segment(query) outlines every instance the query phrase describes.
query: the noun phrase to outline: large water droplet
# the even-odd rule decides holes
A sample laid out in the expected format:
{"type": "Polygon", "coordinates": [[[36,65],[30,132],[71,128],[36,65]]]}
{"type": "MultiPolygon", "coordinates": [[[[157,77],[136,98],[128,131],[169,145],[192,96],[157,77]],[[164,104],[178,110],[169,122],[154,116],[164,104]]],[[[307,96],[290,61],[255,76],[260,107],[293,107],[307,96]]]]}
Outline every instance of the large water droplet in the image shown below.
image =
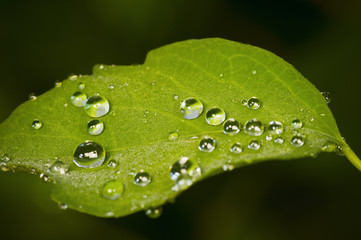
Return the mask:
{"type": "Polygon", "coordinates": [[[245,132],[246,133],[251,136],[261,136],[264,131],[264,127],[262,123],[256,119],[252,119],[248,121],[247,121],[244,128],[245,132]]]}
{"type": "Polygon", "coordinates": [[[258,109],[261,105],[261,103],[259,99],[255,97],[253,97],[249,99],[247,103],[248,108],[254,110],[258,109]]]}
{"type": "Polygon", "coordinates": [[[114,200],[119,198],[123,193],[124,190],[123,183],[118,180],[111,180],[104,184],[104,185],[101,192],[103,196],[104,197],[108,199],[114,200]]]}
{"type": "Polygon", "coordinates": [[[261,144],[258,140],[254,139],[250,141],[248,145],[248,148],[252,150],[258,150],[261,146],[261,144]]]}
{"type": "Polygon", "coordinates": [[[271,121],[269,124],[268,128],[268,132],[271,134],[282,134],[284,130],[282,123],[277,121],[271,121]]]}
{"type": "Polygon", "coordinates": [[[213,138],[209,137],[204,137],[200,142],[198,147],[199,149],[200,150],[204,152],[212,152],[216,147],[216,142],[213,138]]]}
{"type": "Polygon", "coordinates": [[[149,173],[142,171],[141,171],[137,173],[134,178],[134,184],[135,184],[139,186],[144,187],[151,183],[151,177],[149,173]]]}
{"type": "Polygon", "coordinates": [[[65,163],[64,165],[64,163],[60,161],[58,161],[54,162],[50,167],[50,170],[52,173],[65,174],[67,173],[68,169],[66,165],[65,163]]]}
{"type": "Polygon", "coordinates": [[[224,122],[226,116],[225,112],[222,109],[218,108],[212,108],[208,110],[206,114],[206,120],[208,124],[213,125],[219,125],[224,122]]]}
{"type": "Polygon", "coordinates": [[[101,166],[105,159],[106,155],[104,148],[100,145],[92,141],[85,141],[85,142],[79,145],[76,149],[74,153],[74,159],[73,159],[76,165],[83,168],[94,168],[100,166],[101,166]]]}
{"type": "Polygon", "coordinates": [[[240,125],[238,121],[232,118],[228,119],[224,124],[223,128],[223,132],[230,135],[234,135],[238,133],[240,130],[240,125]]]}
{"type": "Polygon", "coordinates": [[[169,134],[168,139],[170,140],[174,140],[178,139],[179,135],[177,132],[173,132],[169,134]]]}
{"type": "Polygon", "coordinates": [[[85,104],[87,100],[87,97],[85,93],[81,91],[78,91],[74,93],[73,94],[71,97],[71,102],[72,102],[74,106],[79,107],[83,107],[85,104]]]}
{"type": "Polygon", "coordinates": [[[33,129],[38,130],[42,128],[43,124],[40,120],[36,119],[32,122],[32,127],[33,129]]]}
{"type": "Polygon", "coordinates": [[[172,190],[175,191],[183,190],[184,189],[191,185],[196,179],[200,178],[201,174],[201,169],[195,164],[187,157],[183,157],[175,163],[173,165],[170,170],[170,176],[172,180],[176,183],[172,190]]]}
{"type": "Polygon", "coordinates": [[[198,117],[202,114],[203,110],[203,104],[198,100],[194,98],[187,98],[181,103],[180,110],[181,113],[185,119],[194,119],[198,117]]]}
{"type": "Polygon", "coordinates": [[[231,152],[234,153],[238,154],[242,152],[242,147],[241,143],[237,142],[235,143],[234,143],[230,149],[231,152]]]}
{"type": "Polygon", "coordinates": [[[98,135],[102,133],[104,129],[104,125],[102,121],[96,119],[92,119],[94,120],[89,121],[87,126],[88,130],[88,133],[91,135],[98,135]]]}
{"type": "Polygon", "coordinates": [[[161,206],[160,207],[152,208],[150,208],[145,211],[145,215],[150,218],[155,219],[161,216],[163,209],[161,206]]]}
{"type": "Polygon", "coordinates": [[[91,117],[101,117],[107,114],[109,111],[110,106],[108,100],[105,98],[99,95],[94,95],[87,100],[84,107],[86,113],[91,117]]]}
{"type": "Polygon", "coordinates": [[[291,125],[293,129],[297,129],[301,128],[303,124],[301,120],[297,119],[294,119],[291,124],[291,125]]]}
{"type": "Polygon", "coordinates": [[[291,140],[291,144],[296,147],[300,147],[304,145],[305,142],[304,137],[300,136],[293,136],[291,140]]]}
{"type": "Polygon", "coordinates": [[[327,104],[329,104],[331,101],[331,96],[329,92],[321,92],[321,94],[324,98],[327,104]]]}

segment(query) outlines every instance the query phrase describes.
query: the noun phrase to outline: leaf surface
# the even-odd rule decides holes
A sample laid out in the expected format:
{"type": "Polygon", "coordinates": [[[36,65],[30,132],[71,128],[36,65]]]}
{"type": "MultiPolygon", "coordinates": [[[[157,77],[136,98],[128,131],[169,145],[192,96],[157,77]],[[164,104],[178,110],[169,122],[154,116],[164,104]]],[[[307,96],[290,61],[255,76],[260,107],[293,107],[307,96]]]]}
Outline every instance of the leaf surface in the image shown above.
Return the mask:
{"type": "Polygon", "coordinates": [[[73,209],[102,217],[121,216],[161,205],[172,200],[181,192],[197,181],[218,173],[265,160],[299,158],[316,154],[330,144],[340,145],[344,144],[334,119],[324,98],[317,89],[289,64],[272,53],[256,47],[221,39],[204,39],[179,42],[151,51],[143,65],[131,66],[95,66],[91,76],[72,76],[57,87],[33,100],[20,105],[7,120],[0,125],[0,154],[5,154],[1,163],[2,170],[26,171],[45,174],[54,184],[52,196],[57,202],[66,204],[73,209]],[[93,168],[83,168],[76,165],[73,159],[75,148],[87,140],[95,141],[105,149],[106,159],[101,166],[93,168]],[[71,96],[78,91],[82,91],[89,97],[99,94],[107,99],[111,105],[109,113],[99,118],[89,116],[83,108],[72,105],[71,96]],[[223,123],[215,126],[208,124],[205,118],[208,110],[215,107],[223,109],[227,119],[233,118],[241,124],[241,131],[235,135],[224,134],[223,123]],[[180,111],[181,101],[191,97],[198,99],[203,105],[203,112],[195,119],[185,119],[180,111]],[[186,172],[176,181],[170,177],[170,166],[186,156],[193,164],[194,172],[186,172]],[[123,189],[122,195],[114,200],[104,197],[104,185],[111,180],[120,183],[123,189]],[[244,126],[250,119],[257,119],[263,124],[265,131],[259,136],[251,136],[245,132],[244,126]],[[88,134],[87,125],[91,119],[100,119],[104,124],[104,130],[98,137],[88,134]],[[134,184],[135,174],[143,171],[148,172],[152,180],[146,187],[134,184]],[[217,144],[212,152],[199,151],[200,141],[206,137],[212,137],[217,144]],[[283,133],[271,135],[269,129],[271,120],[283,123],[283,133]],[[260,102],[259,109],[251,109],[243,103],[255,96],[260,102]],[[65,171],[50,171],[55,161],[63,163],[65,171]],[[243,152],[237,153],[229,151],[235,143],[240,143],[243,152]],[[295,136],[300,137],[305,143],[297,147],[291,143],[295,136]],[[291,125],[294,119],[302,120],[302,128],[294,129],[291,125]],[[258,150],[251,149],[248,144],[254,139],[261,145],[258,150]],[[37,130],[31,126],[36,118],[44,124],[37,130]]]}

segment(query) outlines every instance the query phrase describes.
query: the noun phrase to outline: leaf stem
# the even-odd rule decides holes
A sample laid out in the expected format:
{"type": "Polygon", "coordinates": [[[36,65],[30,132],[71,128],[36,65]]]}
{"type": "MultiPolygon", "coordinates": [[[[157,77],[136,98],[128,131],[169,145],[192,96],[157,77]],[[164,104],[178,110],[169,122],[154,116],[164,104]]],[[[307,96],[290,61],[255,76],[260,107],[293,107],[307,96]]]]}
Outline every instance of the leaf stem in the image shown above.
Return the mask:
{"type": "Polygon", "coordinates": [[[358,157],[348,145],[344,142],[344,145],[342,147],[342,151],[347,158],[357,169],[361,171],[361,161],[358,157]]]}

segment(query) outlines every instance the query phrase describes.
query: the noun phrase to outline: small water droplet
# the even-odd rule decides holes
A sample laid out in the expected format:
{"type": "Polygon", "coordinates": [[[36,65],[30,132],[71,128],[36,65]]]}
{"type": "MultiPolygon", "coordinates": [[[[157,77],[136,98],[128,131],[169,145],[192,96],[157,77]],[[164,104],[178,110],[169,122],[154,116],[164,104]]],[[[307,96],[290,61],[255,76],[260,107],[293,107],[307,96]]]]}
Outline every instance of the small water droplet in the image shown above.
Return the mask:
{"type": "Polygon", "coordinates": [[[80,90],[84,89],[86,85],[84,85],[86,84],[82,82],[80,83],[79,83],[78,87],[80,90]]]}
{"type": "Polygon", "coordinates": [[[291,124],[291,125],[293,129],[298,129],[302,127],[303,125],[302,121],[296,118],[296,119],[293,120],[291,124]]]}
{"type": "Polygon", "coordinates": [[[262,123],[256,119],[252,119],[248,121],[247,121],[244,127],[245,133],[246,133],[251,136],[258,136],[262,135],[264,131],[264,127],[262,123]]]}
{"type": "Polygon", "coordinates": [[[59,203],[58,207],[60,208],[58,209],[64,210],[68,209],[68,205],[64,203],[59,203]]]}
{"type": "Polygon", "coordinates": [[[106,67],[102,64],[98,65],[98,67],[99,70],[104,70],[105,68],[106,67]]]}
{"type": "Polygon", "coordinates": [[[314,120],[314,118],[311,118],[310,121],[313,122],[314,120]]]}
{"type": "Polygon", "coordinates": [[[320,149],[324,152],[335,152],[337,148],[337,145],[335,143],[331,142],[328,142],[320,149]]]}
{"type": "Polygon", "coordinates": [[[74,158],[73,160],[76,165],[83,168],[93,168],[101,166],[105,159],[106,155],[104,148],[100,145],[92,141],[87,140],[83,143],[80,144],[76,149],[74,153],[74,158]]]}
{"type": "Polygon", "coordinates": [[[53,163],[50,167],[50,171],[53,173],[66,174],[68,170],[67,166],[62,162],[61,161],[57,161],[53,163]]]}
{"type": "Polygon", "coordinates": [[[49,175],[48,177],[45,173],[41,173],[40,176],[40,180],[41,178],[44,182],[48,182],[49,180],[49,175]]]}
{"type": "Polygon", "coordinates": [[[33,129],[38,130],[42,128],[43,124],[40,120],[36,119],[32,122],[32,127],[33,129]]]}
{"type": "Polygon", "coordinates": [[[256,70],[253,70],[252,73],[254,75],[256,75],[257,71],[256,73],[256,70]]]}
{"type": "Polygon", "coordinates": [[[101,192],[103,197],[113,200],[117,199],[123,194],[124,188],[123,183],[118,180],[111,180],[104,184],[104,185],[101,192]]]}
{"type": "Polygon", "coordinates": [[[163,212],[163,208],[160,206],[161,207],[151,208],[150,208],[145,211],[145,215],[150,218],[155,219],[161,216],[162,212],[163,212]]]}
{"type": "Polygon", "coordinates": [[[253,97],[249,99],[247,103],[248,108],[254,110],[259,109],[261,105],[261,103],[259,99],[255,97],[253,97]]]}
{"type": "Polygon", "coordinates": [[[244,99],[241,101],[242,106],[243,105],[246,106],[248,101],[244,99]]]}
{"type": "Polygon", "coordinates": [[[104,129],[104,123],[100,120],[96,119],[92,119],[94,120],[89,121],[87,126],[88,132],[91,135],[98,135],[102,133],[104,129]]]}
{"type": "Polygon", "coordinates": [[[179,96],[176,94],[173,96],[174,100],[178,100],[179,96]]]}
{"type": "Polygon", "coordinates": [[[78,91],[72,94],[74,95],[71,96],[71,100],[74,106],[79,107],[83,107],[85,104],[87,100],[87,97],[85,93],[81,91],[78,91]]]}
{"type": "Polygon", "coordinates": [[[284,130],[282,123],[277,121],[271,121],[269,124],[268,128],[268,132],[273,135],[276,134],[282,134],[284,130]]]}
{"type": "Polygon", "coordinates": [[[261,146],[260,142],[258,140],[254,139],[250,141],[248,145],[248,148],[252,150],[258,150],[261,146]]]}
{"type": "Polygon", "coordinates": [[[110,107],[109,103],[107,99],[99,95],[94,95],[87,100],[84,106],[84,109],[87,115],[91,117],[101,117],[105,115],[109,112],[110,107]]]}
{"type": "Polygon", "coordinates": [[[169,134],[168,139],[170,140],[174,140],[178,139],[179,135],[177,132],[173,132],[169,134]]]}
{"type": "Polygon", "coordinates": [[[216,147],[216,142],[213,138],[209,137],[204,137],[200,142],[198,147],[199,149],[200,150],[204,152],[212,152],[216,147]]]}
{"type": "Polygon", "coordinates": [[[324,98],[327,104],[329,104],[331,101],[331,96],[329,92],[321,92],[321,94],[324,98]]]}
{"type": "Polygon", "coordinates": [[[68,104],[66,103],[65,102],[64,107],[68,107],[68,104]]]}
{"type": "Polygon", "coordinates": [[[7,162],[11,160],[11,159],[10,155],[5,153],[5,154],[2,155],[1,160],[5,162],[7,162]]]}
{"type": "Polygon", "coordinates": [[[56,81],[55,83],[55,87],[59,88],[63,86],[61,85],[64,84],[60,81],[56,81]]]}
{"type": "Polygon", "coordinates": [[[181,113],[185,119],[194,119],[198,117],[202,114],[203,110],[203,104],[198,100],[194,98],[187,98],[181,103],[180,110],[181,113]]]}
{"type": "Polygon", "coordinates": [[[305,142],[304,137],[300,136],[293,136],[291,140],[291,144],[296,147],[300,147],[304,145],[305,142]]]}
{"type": "Polygon", "coordinates": [[[282,137],[276,137],[274,141],[275,143],[279,144],[283,144],[284,140],[282,137]]]}
{"type": "Polygon", "coordinates": [[[115,168],[118,164],[116,160],[112,159],[110,159],[107,164],[108,167],[115,168]]]}
{"type": "Polygon", "coordinates": [[[231,152],[234,153],[238,154],[242,152],[242,147],[241,143],[237,142],[235,143],[234,143],[230,149],[231,152]]]}
{"type": "Polygon", "coordinates": [[[266,141],[270,141],[274,138],[270,135],[267,135],[266,137],[266,141]]]}
{"type": "Polygon", "coordinates": [[[324,113],[320,113],[320,116],[323,117],[327,114],[324,113]]]}
{"type": "Polygon", "coordinates": [[[221,78],[223,78],[224,75],[222,73],[218,76],[221,78]]]}
{"type": "Polygon", "coordinates": [[[29,93],[29,100],[32,101],[33,101],[37,100],[37,95],[36,97],[35,93],[31,93],[30,95],[29,93]]]}
{"type": "Polygon", "coordinates": [[[224,172],[225,171],[232,171],[234,169],[234,165],[230,164],[225,164],[222,166],[224,172]]]}
{"type": "Polygon", "coordinates": [[[233,135],[237,134],[240,130],[240,125],[238,121],[232,118],[228,119],[224,124],[223,128],[223,132],[226,134],[233,135]]]}
{"type": "Polygon", "coordinates": [[[111,90],[115,89],[115,86],[113,84],[109,84],[108,88],[111,90]]]}
{"type": "Polygon", "coordinates": [[[72,74],[68,76],[68,79],[72,81],[74,81],[78,79],[78,76],[74,74],[72,74]]]}
{"type": "Polygon", "coordinates": [[[134,178],[134,184],[138,186],[144,187],[151,183],[152,178],[151,178],[150,174],[141,170],[141,171],[136,174],[134,178]]]}
{"type": "Polygon", "coordinates": [[[218,108],[212,108],[208,110],[206,114],[206,120],[208,124],[213,125],[219,125],[224,122],[226,116],[225,112],[222,109],[218,108]]]}

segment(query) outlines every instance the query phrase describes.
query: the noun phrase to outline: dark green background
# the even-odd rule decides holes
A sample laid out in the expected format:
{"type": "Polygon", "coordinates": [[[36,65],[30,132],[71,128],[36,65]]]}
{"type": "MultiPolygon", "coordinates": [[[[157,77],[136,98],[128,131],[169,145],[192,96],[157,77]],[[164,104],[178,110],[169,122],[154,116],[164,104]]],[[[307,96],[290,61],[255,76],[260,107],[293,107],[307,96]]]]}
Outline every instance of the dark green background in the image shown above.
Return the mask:
{"type": "MultiPolygon", "coordinates": [[[[4,120],[18,105],[27,100],[29,93],[41,94],[53,87],[56,80],[64,80],[70,73],[91,74],[92,66],[99,63],[125,65],[142,63],[149,50],[177,41],[193,38],[219,37],[263,47],[275,53],[294,65],[300,72],[321,90],[332,92],[331,107],[341,132],[357,154],[361,156],[360,72],[361,54],[361,0],[330,1],[326,0],[187,0],[146,0],[32,1],[0,0],[0,121],[4,120]]],[[[243,168],[199,183],[181,195],[174,204],[166,204],[162,218],[150,220],[141,213],[118,219],[102,219],[68,210],[60,210],[49,198],[50,185],[43,183],[36,175],[0,173],[0,239],[211,239],[278,239],[361,239],[361,174],[345,158],[330,154],[322,154],[317,158],[302,159],[291,161],[272,161],[243,168]]]]}

